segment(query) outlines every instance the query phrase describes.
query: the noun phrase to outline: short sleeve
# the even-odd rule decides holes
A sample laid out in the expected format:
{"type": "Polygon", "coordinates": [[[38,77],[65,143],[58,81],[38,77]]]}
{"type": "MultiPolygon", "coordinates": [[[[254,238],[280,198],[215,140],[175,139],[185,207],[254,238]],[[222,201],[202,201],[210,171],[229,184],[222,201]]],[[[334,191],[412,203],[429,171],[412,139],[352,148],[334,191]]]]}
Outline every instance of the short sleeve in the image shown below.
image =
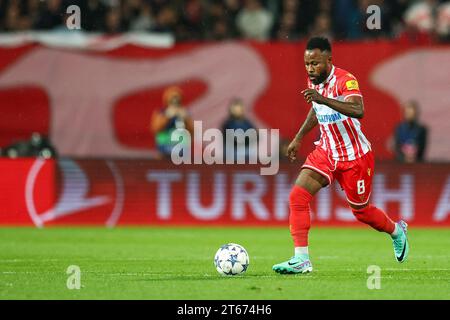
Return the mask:
{"type": "Polygon", "coordinates": [[[352,74],[348,73],[347,74],[341,77],[340,77],[338,85],[338,93],[345,101],[345,98],[352,96],[362,96],[357,79],[352,75],[352,74]]]}

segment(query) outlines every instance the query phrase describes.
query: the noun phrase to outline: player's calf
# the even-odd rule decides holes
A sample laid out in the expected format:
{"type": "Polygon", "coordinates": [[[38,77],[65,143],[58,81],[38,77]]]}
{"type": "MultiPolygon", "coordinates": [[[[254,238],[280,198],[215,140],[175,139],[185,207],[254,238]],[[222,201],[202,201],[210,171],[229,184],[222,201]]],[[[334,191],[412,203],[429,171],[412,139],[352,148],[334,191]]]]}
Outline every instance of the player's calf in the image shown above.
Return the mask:
{"type": "Polygon", "coordinates": [[[290,226],[290,230],[294,243],[295,247],[304,247],[308,246],[308,235],[310,227],[310,202],[313,197],[307,190],[296,185],[292,188],[289,199],[290,213],[289,220],[290,226]]]}
{"type": "Polygon", "coordinates": [[[395,223],[389,218],[385,212],[372,205],[368,205],[364,207],[356,209],[352,207],[352,211],[357,220],[361,222],[369,225],[376,230],[381,232],[385,232],[391,234],[395,231],[395,223]]]}

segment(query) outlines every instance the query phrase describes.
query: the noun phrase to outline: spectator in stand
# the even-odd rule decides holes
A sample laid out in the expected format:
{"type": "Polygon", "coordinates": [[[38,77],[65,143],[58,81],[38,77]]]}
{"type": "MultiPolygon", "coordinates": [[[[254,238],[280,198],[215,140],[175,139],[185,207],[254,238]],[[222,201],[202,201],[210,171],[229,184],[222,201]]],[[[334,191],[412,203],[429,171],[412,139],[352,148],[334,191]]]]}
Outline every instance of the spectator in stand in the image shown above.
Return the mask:
{"type": "Polygon", "coordinates": [[[438,2],[437,0],[422,0],[416,2],[407,9],[405,13],[404,19],[407,24],[415,28],[419,31],[428,33],[432,32],[434,28],[438,2]]]}
{"type": "Polygon", "coordinates": [[[144,0],[129,0],[125,1],[121,1],[119,6],[122,14],[123,19],[129,22],[139,16],[142,10],[143,10],[144,0]]]}
{"type": "Polygon", "coordinates": [[[134,31],[149,31],[153,27],[155,23],[155,19],[150,5],[145,3],[142,5],[142,9],[140,13],[134,18],[130,21],[130,29],[134,31]]]}
{"type": "Polygon", "coordinates": [[[235,22],[237,18],[237,16],[239,12],[242,8],[242,4],[241,0],[225,0],[224,2],[225,8],[224,15],[223,13],[222,20],[226,21],[227,26],[227,30],[229,30],[229,32],[230,36],[234,38],[238,36],[239,34],[239,30],[238,30],[235,22]]]}
{"type": "Polygon", "coordinates": [[[410,163],[424,161],[424,156],[426,148],[427,138],[427,128],[419,122],[419,106],[414,100],[405,104],[404,109],[404,121],[398,125],[395,131],[395,140],[396,158],[400,161],[410,163]]]}
{"type": "Polygon", "coordinates": [[[11,5],[6,8],[6,10],[4,16],[3,29],[6,31],[13,31],[20,30],[19,24],[20,16],[20,11],[18,6],[16,5],[11,5]]]}
{"type": "Polygon", "coordinates": [[[277,32],[276,39],[282,41],[294,41],[299,39],[300,35],[296,27],[297,23],[297,19],[295,13],[291,12],[285,12],[282,16],[280,23],[280,25],[277,32]]]}
{"type": "Polygon", "coordinates": [[[166,6],[161,8],[157,14],[155,21],[155,23],[152,28],[151,31],[155,32],[166,33],[174,33],[178,22],[178,15],[176,10],[170,6],[166,6]]]}
{"type": "MultiPolygon", "coordinates": [[[[247,118],[245,114],[244,102],[240,99],[236,98],[231,101],[229,108],[229,117],[225,121],[222,126],[222,131],[224,138],[224,146],[225,156],[227,152],[231,152],[231,154],[234,154],[234,159],[243,159],[248,160],[250,152],[255,152],[257,149],[257,145],[251,144],[251,141],[245,137],[243,145],[237,139],[234,141],[233,150],[226,149],[226,130],[229,129],[233,130],[242,129],[244,134],[247,130],[251,129],[255,129],[254,125],[247,118]]],[[[238,133],[235,133],[235,136],[238,136],[238,133]]]]}
{"type": "Polygon", "coordinates": [[[232,33],[229,28],[229,25],[225,19],[221,19],[214,22],[209,38],[211,40],[219,41],[229,39],[233,37],[232,33]]]}
{"type": "Polygon", "coordinates": [[[326,12],[321,12],[316,18],[313,27],[310,32],[310,36],[308,37],[322,37],[327,38],[331,40],[333,39],[333,36],[331,26],[331,19],[330,15],[326,12]]]}
{"type": "Polygon", "coordinates": [[[437,35],[440,41],[444,42],[448,42],[450,39],[450,1],[448,2],[442,3],[438,8],[437,20],[436,29],[437,35]]]}
{"type": "Polygon", "coordinates": [[[81,14],[81,25],[83,30],[88,31],[93,31],[97,32],[104,29],[105,21],[105,16],[108,9],[100,0],[84,0],[80,8],[81,14]]]}
{"type": "Polygon", "coordinates": [[[152,11],[156,15],[158,15],[161,10],[166,7],[170,6],[173,1],[174,0],[144,0],[151,5],[152,11]]]}
{"type": "Polygon", "coordinates": [[[36,0],[30,0],[26,2],[17,0],[11,0],[9,1],[0,1],[0,30],[2,29],[6,31],[20,31],[27,30],[31,29],[37,16],[36,0]]]}
{"type": "Polygon", "coordinates": [[[181,8],[181,14],[180,23],[177,25],[176,30],[177,38],[184,40],[200,40],[203,35],[203,29],[202,25],[203,21],[203,7],[200,0],[189,0],[184,2],[181,8]]]}
{"type": "MultiPolygon", "coordinates": [[[[154,133],[157,147],[162,157],[170,157],[173,146],[179,143],[177,142],[171,142],[171,136],[172,132],[177,129],[187,129],[192,135],[193,131],[193,122],[182,102],[183,97],[181,89],[177,87],[168,87],[163,94],[163,98],[164,108],[160,110],[153,112],[150,125],[150,129],[154,133]]],[[[188,138],[184,137],[182,142],[186,143],[188,138]]]]}
{"type": "Polygon", "coordinates": [[[299,16],[300,5],[298,0],[284,0],[282,7],[282,13],[276,28],[275,38],[281,41],[295,41],[301,38],[298,18],[299,16]]]}
{"type": "Polygon", "coordinates": [[[403,37],[408,39],[411,42],[429,43],[431,40],[436,39],[443,41],[448,41],[450,33],[450,2],[446,1],[441,3],[437,0],[422,0],[415,3],[408,8],[404,14],[404,18],[406,27],[403,37]]]}
{"type": "Polygon", "coordinates": [[[393,1],[385,2],[385,5],[388,5],[389,11],[390,12],[389,17],[389,21],[391,28],[391,32],[388,37],[398,37],[398,36],[403,30],[404,21],[403,20],[404,13],[407,9],[409,0],[395,0],[397,1],[393,1]]]}
{"type": "Polygon", "coordinates": [[[47,0],[44,9],[41,13],[35,25],[36,29],[45,30],[50,30],[63,24],[63,19],[62,19],[64,11],[63,10],[62,0],[47,0]]]}
{"type": "Polygon", "coordinates": [[[110,8],[107,12],[105,18],[105,33],[111,34],[115,34],[120,33],[125,31],[124,24],[121,11],[117,8],[110,8]]]}
{"type": "Polygon", "coordinates": [[[5,21],[5,15],[8,8],[6,0],[0,0],[0,31],[6,30],[5,29],[5,25],[4,27],[5,21]]]}
{"type": "Polygon", "coordinates": [[[236,22],[237,27],[244,39],[259,40],[261,41],[269,39],[271,29],[273,25],[273,18],[272,13],[265,8],[264,7],[259,0],[246,0],[244,7],[239,13],[237,17],[236,22]]]}
{"type": "Polygon", "coordinates": [[[212,40],[223,40],[237,37],[239,33],[236,28],[234,24],[235,19],[234,18],[238,11],[234,11],[240,9],[234,7],[235,4],[232,0],[230,4],[229,1],[224,2],[222,1],[215,0],[205,5],[204,29],[205,27],[204,34],[205,39],[212,40]],[[231,5],[231,9],[227,6],[231,5]]]}

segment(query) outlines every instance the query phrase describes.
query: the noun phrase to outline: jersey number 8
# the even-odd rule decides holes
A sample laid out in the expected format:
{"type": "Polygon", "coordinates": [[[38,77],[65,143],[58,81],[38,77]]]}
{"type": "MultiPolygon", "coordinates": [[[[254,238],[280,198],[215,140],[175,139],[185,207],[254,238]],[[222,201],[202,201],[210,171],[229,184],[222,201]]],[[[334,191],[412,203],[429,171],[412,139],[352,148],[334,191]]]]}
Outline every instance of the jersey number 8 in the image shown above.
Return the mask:
{"type": "Polygon", "coordinates": [[[357,183],[357,194],[359,195],[363,195],[365,192],[365,187],[364,180],[358,180],[357,183]]]}

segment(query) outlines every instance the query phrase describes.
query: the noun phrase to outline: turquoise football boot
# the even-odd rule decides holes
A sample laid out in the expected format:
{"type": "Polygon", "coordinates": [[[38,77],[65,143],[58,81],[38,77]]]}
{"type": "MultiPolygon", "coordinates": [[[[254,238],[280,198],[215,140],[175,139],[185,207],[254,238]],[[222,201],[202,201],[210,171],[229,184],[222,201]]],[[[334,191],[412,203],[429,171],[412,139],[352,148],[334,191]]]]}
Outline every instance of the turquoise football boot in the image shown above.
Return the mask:
{"type": "Polygon", "coordinates": [[[282,274],[286,274],[307,273],[312,272],[313,268],[308,255],[302,255],[300,256],[294,256],[289,260],[275,265],[271,268],[276,272],[282,274]]]}
{"type": "Polygon", "coordinates": [[[409,252],[409,245],[407,235],[407,223],[402,220],[400,220],[396,225],[397,228],[398,226],[398,233],[397,237],[393,238],[392,237],[393,242],[394,252],[396,258],[398,262],[402,263],[403,262],[407,259],[409,252]]]}

